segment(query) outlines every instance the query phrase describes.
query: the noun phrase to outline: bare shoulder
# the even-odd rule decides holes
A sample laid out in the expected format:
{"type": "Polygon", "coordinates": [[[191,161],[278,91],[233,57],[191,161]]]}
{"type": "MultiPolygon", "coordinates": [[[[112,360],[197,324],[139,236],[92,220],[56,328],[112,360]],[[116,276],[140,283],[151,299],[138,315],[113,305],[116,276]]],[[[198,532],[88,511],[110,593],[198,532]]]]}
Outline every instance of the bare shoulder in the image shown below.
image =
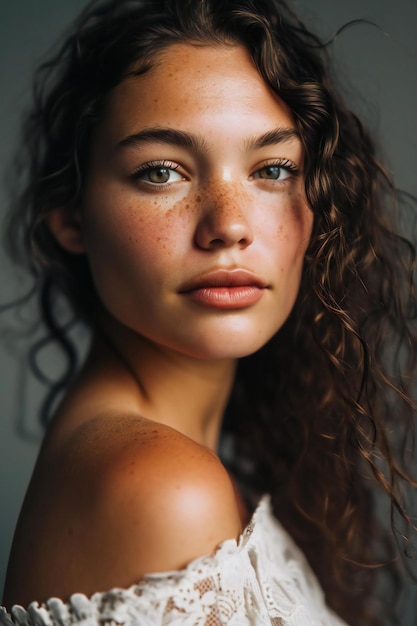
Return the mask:
{"type": "Polygon", "coordinates": [[[140,556],[142,565],[140,574],[154,571],[180,568],[198,555],[211,553],[222,540],[239,534],[240,526],[232,484],[226,471],[215,454],[179,433],[163,426],[155,426],[148,423],[142,432],[139,441],[132,441],[117,452],[112,466],[105,474],[105,480],[98,476],[98,482],[103,490],[96,495],[97,514],[107,521],[107,529],[114,525],[123,529],[128,548],[137,549],[136,556],[140,556]]]}
{"type": "MultiPolygon", "coordinates": [[[[225,469],[215,454],[172,429],[146,420],[126,418],[110,419],[100,425],[92,422],[78,430],[59,453],[59,457],[51,462],[47,471],[49,487],[44,488],[34,507],[26,516],[32,519],[32,532],[38,535],[37,549],[33,551],[34,564],[25,562],[25,553],[16,559],[16,563],[38,572],[26,587],[20,587],[23,601],[43,600],[51,596],[67,597],[74,592],[90,593],[133,584],[147,573],[179,569],[198,556],[211,554],[223,540],[240,535],[241,526],[232,483],[225,469]]],[[[27,535],[21,542],[27,546],[27,535]]]]}
{"type": "Polygon", "coordinates": [[[102,457],[108,460],[104,468],[100,463],[100,473],[93,475],[94,506],[89,510],[95,518],[95,527],[103,520],[103,534],[120,531],[127,551],[135,551],[133,567],[136,576],[155,571],[181,568],[192,559],[200,555],[211,553],[222,540],[239,535],[240,525],[233,488],[227,472],[215,454],[174,430],[158,424],[141,421],[140,425],[132,425],[126,438],[121,434],[121,441],[102,457]]]}

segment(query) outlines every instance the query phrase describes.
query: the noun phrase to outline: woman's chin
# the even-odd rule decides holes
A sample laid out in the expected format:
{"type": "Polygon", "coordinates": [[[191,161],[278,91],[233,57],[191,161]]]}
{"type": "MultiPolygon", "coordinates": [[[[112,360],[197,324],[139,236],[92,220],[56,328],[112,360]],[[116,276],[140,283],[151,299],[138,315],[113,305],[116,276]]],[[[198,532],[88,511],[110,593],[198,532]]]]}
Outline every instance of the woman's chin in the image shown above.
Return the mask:
{"type": "Polygon", "coordinates": [[[223,338],[212,337],[210,341],[193,346],[189,346],[183,350],[188,356],[203,360],[218,360],[239,359],[250,355],[256,352],[264,346],[269,340],[270,336],[260,339],[259,337],[252,340],[247,337],[236,337],[231,336],[223,338]]]}

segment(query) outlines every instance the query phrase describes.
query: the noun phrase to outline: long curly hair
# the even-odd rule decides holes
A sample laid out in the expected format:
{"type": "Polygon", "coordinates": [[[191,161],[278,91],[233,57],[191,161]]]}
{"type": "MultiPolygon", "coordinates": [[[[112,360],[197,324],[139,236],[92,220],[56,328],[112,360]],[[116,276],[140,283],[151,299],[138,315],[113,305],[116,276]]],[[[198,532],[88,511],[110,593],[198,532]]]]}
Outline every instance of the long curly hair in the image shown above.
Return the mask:
{"type": "Polygon", "coordinates": [[[240,360],[235,384],[225,416],[223,435],[231,440],[233,453],[228,462],[249,490],[271,492],[275,513],[303,548],[319,578],[331,607],[354,625],[393,623],[387,589],[393,590],[401,568],[395,538],[413,526],[407,511],[405,486],[416,487],[410,472],[412,421],[415,415],[411,384],[416,367],[416,341],[415,250],[412,243],[398,233],[399,207],[405,206],[375,154],[374,144],[356,116],[347,109],[335,91],[326,48],[281,0],[110,0],[92,2],[83,12],[56,55],[40,67],[35,78],[33,107],[25,122],[22,145],[26,152],[19,171],[24,173],[21,194],[10,213],[7,234],[10,252],[17,259],[25,259],[37,283],[42,316],[51,336],[59,342],[68,355],[68,371],[50,392],[49,401],[75,371],[75,354],[54,302],[64,293],[75,315],[93,327],[97,297],[86,257],[68,253],[57,244],[47,225],[47,215],[58,207],[71,207],[81,198],[88,173],[89,147],[94,129],[101,118],[109,94],[127,75],[146,73],[158,52],[175,43],[186,41],[194,45],[245,45],[264,80],[291,109],[305,148],[305,191],[315,218],[297,302],[282,329],[258,353],[240,360]],[[387,495],[396,536],[381,520],[378,492],[387,495]]]}

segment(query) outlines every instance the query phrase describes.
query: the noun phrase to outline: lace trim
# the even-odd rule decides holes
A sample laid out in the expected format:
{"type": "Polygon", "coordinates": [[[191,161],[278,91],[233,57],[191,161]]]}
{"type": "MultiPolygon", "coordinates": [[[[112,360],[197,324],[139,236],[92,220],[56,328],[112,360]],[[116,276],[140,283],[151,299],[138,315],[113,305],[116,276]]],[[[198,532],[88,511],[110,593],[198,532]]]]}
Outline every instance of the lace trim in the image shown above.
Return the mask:
{"type": "Polygon", "coordinates": [[[75,624],[82,626],[245,626],[343,626],[343,622],[326,608],[322,592],[303,555],[272,516],[269,496],[263,496],[249,523],[238,539],[229,539],[223,542],[212,556],[198,557],[181,570],[146,575],[140,582],[126,589],[116,588],[104,593],[95,593],[89,599],[83,594],[73,594],[67,604],[56,598],[49,599],[45,604],[31,603],[27,610],[16,604],[9,615],[4,608],[0,610],[0,626],[68,626],[75,624]]]}

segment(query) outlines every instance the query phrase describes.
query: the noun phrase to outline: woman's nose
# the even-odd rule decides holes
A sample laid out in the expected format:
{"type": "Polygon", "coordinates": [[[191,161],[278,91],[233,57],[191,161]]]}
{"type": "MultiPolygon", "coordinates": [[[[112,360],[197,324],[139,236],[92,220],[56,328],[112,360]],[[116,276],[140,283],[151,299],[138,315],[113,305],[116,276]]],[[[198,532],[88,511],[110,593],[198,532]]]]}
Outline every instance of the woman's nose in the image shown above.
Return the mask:
{"type": "Polygon", "coordinates": [[[251,201],[247,194],[227,183],[216,189],[209,189],[204,193],[200,194],[201,211],[196,231],[196,243],[199,248],[209,250],[225,247],[237,246],[243,249],[250,245],[254,238],[252,228],[250,224],[251,201]]]}

